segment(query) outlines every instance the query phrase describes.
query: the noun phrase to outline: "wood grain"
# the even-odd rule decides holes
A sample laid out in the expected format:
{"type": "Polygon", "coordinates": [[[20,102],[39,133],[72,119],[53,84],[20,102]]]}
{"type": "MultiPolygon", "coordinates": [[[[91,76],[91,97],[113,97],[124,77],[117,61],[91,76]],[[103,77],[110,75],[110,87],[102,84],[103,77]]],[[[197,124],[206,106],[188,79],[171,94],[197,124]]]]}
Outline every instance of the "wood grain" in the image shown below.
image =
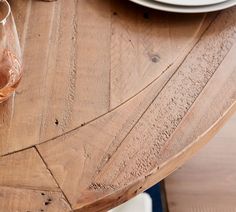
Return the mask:
{"type": "Polygon", "coordinates": [[[21,189],[17,188],[0,187],[0,205],[1,211],[7,211],[11,212],[16,211],[39,211],[56,212],[54,211],[63,212],[70,211],[70,209],[64,198],[60,192],[53,192],[34,190],[21,189]]]}
{"type": "Polygon", "coordinates": [[[31,148],[24,151],[19,152],[5,156],[0,158],[0,211],[68,211],[71,209],[60,189],[39,155],[35,149],[36,148],[31,148]]]}
{"type": "Polygon", "coordinates": [[[22,40],[26,39],[24,46],[24,76],[16,93],[13,116],[10,125],[10,132],[8,136],[0,140],[1,145],[0,154],[2,155],[25,148],[39,142],[39,137],[42,115],[45,102],[45,81],[47,73],[47,58],[49,47],[45,40],[49,40],[51,32],[51,23],[53,12],[53,4],[48,4],[47,8],[44,7],[44,3],[38,1],[34,1],[21,5],[18,1],[14,1],[13,9],[17,9],[25,5],[27,8],[21,10],[24,15],[25,19],[19,20],[22,25],[25,21],[29,24],[25,26],[27,31],[27,32],[22,31],[22,40]],[[30,16],[30,20],[24,20],[30,16]],[[26,34],[24,39],[24,33],[26,34]],[[31,50],[33,45],[33,51],[31,50]],[[31,13],[29,14],[24,14],[25,13],[31,13]]]}
{"type": "MultiPolygon", "coordinates": [[[[220,22],[216,21],[201,40],[195,47],[178,70],[154,101],[139,121],[128,135],[122,145],[116,153],[112,155],[112,160],[109,160],[105,167],[103,167],[104,173],[100,171],[98,181],[102,180],[105,185],[112,185],[115,187],[120,187],[127,181],[132,181],[145,173],[149,173],[152,169],[158,165],[158,159],[163,149],[174,132],[185,116],[189,115],[188,111],[196,100],[196,98],[201,99],[200,93],[202,93],[207,84],[225,57],[233,46],[231,39],[235,39],[235,31],[231,29],[222,32],[220,22]],[[213,31],[219,35],[214,40],[209,37],[213,31]],[[222,36],[223,33],[227,33],[228,37],[222,36]],[[207,57],[203,54],[207,51],[207,57]],[[206,50],[211,48],[211,52],[206,50]],[[109,173],[105,172],[109,169],[109,173]],[[203,71],[202,67],[206,68],[203,71]],[[220,49],[221,51],[217,54],[220,49]]],[[[222,104],[228,108],[235,100],[235,88],[232,88],[229,92],[229,101],[222,104]]],[[[229,12],[218,17],[218,19],[228,19],[231,13],[229,12]]],[[[235,65],[229,71],[234,76],[235,65]]],[[[229,56],[234,54],[236,48],[233,48],[232,52],[229,56]]],[[[235,84],[235,78],[229,77],[235,84]]],[[[207,120],[213,119],[215,121],[211,115],[207,120]]],[[[217,84],[220,81],[213,81],[217,84]]],[[[221,85],[221,89],[225,88],[221,85]]],[[[223,82],[228,82],[228,79],[223,82]]]]}
{"type": "MultiPolygon", "coordinates": [[[[126,1],[108,0],[62,0],[51,2],[16,0],[11,3],[16,14],[22,46],[24,51],[25,76],[16,94],[15,103],[10,101],[1,105],[0,153],[4,172],[0,178],[4,194],[3,198],[10,202],[9,191],[14,198],[21,191],[29,199],[28,208],[38,208],[43,198],[36,199],[41,190],[52,192],[58,200],[55,207],[67,211],[63,207],[65,199],[76,211],[104,211],[123,202],[161,180],[181,165],[205,144],[235,110],[236,106],[236,65],[233,58],[236,52],[236,8],[219,13],[191,15],[173,15],[142,8],[126,1]],[[29,171],[24,179],[22,167],[25,163],[30,164],[25,168],[29,171]],[[30,204],[35,197],[35,205],[30,204]]],[[[23,207],[16,201],[14,208],[23,207]]],[[[11,206],[7,203],[6,208],[11,206]]]]}
{"type": "Polygon", "coordinates": [[[150,19],[148,20],[141,9],[129,3],[128,8],[124,6],[124,2],[112,1],[70,1],[61,0],[61,1],[48,3],[40,1],[28,1],[18,0],[10,2],[13,8],[24,54],[24,77],[16,94],[14,111],[10,126],[10,134],[4,136],[0,142],[2,147],[0,151],[2,155],[38,144],[76,128],[105,114],[136,95],[161,76],[170,65],[176,64],[182,60],[192,47],[214,16],[199,15],[190,17],[189,21],[185,24],[185,30],[180,31],[178,26],[186,19],[183,15],[177,18],[175,15],[167,17],[150,11],[150,19]],[[134,71],[132,64],[138,62],[136,57],[129,58],[129,68],[125,59],[130,53],[125,46],[131,41],[122,39],[127,28],[136,28],[136,22],[140,32],[135,36],[139,41],[133,44],[135,49],[139,49],[135,54],[140,55],[143,64],[136,65],[139,70],[145,68],[146,74],[134,71]],[[152,51],[159,52],[163,57],[159,62],[151,57],[152,51]],[[148,38],[143,37],[142,32],[149,29],[151,24],[153,29],[148,38]],[[119,67],[126,67],[125,69],[120,68],[121,78],[116,78],[119,69],[115,68],[117,62],[119,67]],[[175,38],[162,39],[169,36],[170,30],[175,38]],[[123,21],[127,24],[127,27],[119,27],[123,21]],[[116,59],[116,54],[122,55],[122,60],[116,59]],[[120,42],[124,48],[120,49],[116,44],[120,42]],[[147,47],[148,43],[153,43],[147,52],[147,47]],[[123,78],[128,75],[128,85],[123,78]],[[123,81],[126,89],[121,88],[123,81]],[[130,16],[124,16],[129,10],[130,16]],[[167,52],[175,52],[174,56],[167,52]],[[118,94],[117,87],[122,93],[118,94]],[[166,23],[168,17],[170,24],[166,23]],[[112,79],[117,79],[115,83],[112,79]],[[39,15],[43,17],[38,19],[39,15]],[[159,30],[163,28],[163,32],[159,30]]]}
{"type": "MultiPolygon", "coordinates": [[[[118,196],[121,202],[125,200],[118,194],[130,197],[148,187],[167,175],[179,166],[184,156],[168,167],[167,161],[180,153],[190,156],[194,150],[187,148],[192,142],[196,140],[211,126],[221,119],[221,114],[235,102],[235,65],[228,67],[227,72],[224,73],[220,64],[225,60],[224,65],[231,61],[232,57],[235,53],[235,33],[234,28],[227,27],[223,30],[225,26],[231,26],[234,22],[233,11],[228,11],[218,16],[216,20],[204,35],[162,90],[156,90],[157,95],[153,97],[154,99],[142,114],[141,119],[138,119],[122,140],[116,145],[113,140],[118,136],[114,133],[112,146],[107,138],[104,144],[100,137],[101,131],[103,124],[93,126],[94,122],[70,134],[42,145],[38,147],[40,151],[52,172],[57,179],[63,182],[62,187],[74,207],[80,208],[80,210],[91,210],[96,207],[98,211],[105,209],[103,199],[110,207],[115,204],[113,198],[118,196]],[[60,175],[60,170],[65,170],[69,173],[76,173],[81,176],[80,172],[71,167],[60,166],[68,162],[82,161],[78,158],[72,157],[64,156],[63,152],[65,148],[65,143],[71,154],[77,149],[76,157],[80,157],[81,153],[77,151],[84,146],[91,145],[91,148],[85,148],[82,154],[85,155],[86,167],[90,167],[87,172],[84,170],[80,179],[86,179],[77,183],[77,187],[80,192],[78,196],[69,189],[72,185],[68,178],[60,175]],[[205,99],[208,99],[209,104],[217,103],[219,107],[211,112],[208,107],[203,107],[205,111],[202,111],[202,102],[206,102],[205,99]],[[184,129],[191,130],[185,132],[187,138],[182,141],[179,139],[180,127],[185,124],[184,120],[188,120],[188,126],[184,125],[184,129]],[[201,121],[201,128],[194,132],[195,120],[190,109],[193,109],[200,116],[196,118],[197,125],[201,121]],[[222,103],[220,95],[224,95],[226,101],[222,103]],[[193,119],[193,125],[189,125],[189,121],[193,119]],[[95,130],[95,136],[91,137],[91,133],[95,130]],[[97,170],[94,166],[94,160],[96,160],[97,170]],[[218,86],[221,91],[213,90],[218,86]],[[157,170],[163,166],[163,171],[157,170]],[[90,173],[94,168],[95,174],[90,173]],[[129,190],[129,184],[133,185],[129,190]],[[140,184],[144,184],[139,190],[140,184]],[[61,152],[56,155],[54,152],[61,152]],[[223,20],[233,20],[227,22],[223,20]],[[205,117],[208,112],[209,116],[205,117]],[[225,25],[221,25],[224,21],[225,25]],[[186,147],[186,151],[182,149],[186,147]],[[88,151],[92,148],[92,152],[88,151]],[[105,149],[109,147],[108,151],[105,149]]],[[[124,108],[136,99],[134,98],[121,107],[119,109],[124,108]]],[[[113,132],[110,130],[103,132],[109,135],[113,132]]],[[[195,151],[202,145],[196,144],[195,151]]],[[[127,117],[125,111],[122,111],[123,117],[127,117]]],[[[203,138],[202,143],[207,142],[203,138]]],[[[109,115],[115,114],[116,110],[109,115]]],[[[79,163],[77,167],[82,167],[79,163]]],[[[73,182],[73,188],[76,184],[73,182]]]]}
{"type": "Polygon", "coordinates": [[[22,152],[20,152],[6,156],[2,157],[0,160],[0,170],[1,168],[0,177],[0,186],[4,186],[8,187],[8,186],[33,189],[50,190],[58,191],[59,189],[57,185],[39,156],[35,149],[29,149],[22,152]]]}
{"type": "Polygon", "coordinates": [[[98,5],[103,1],[90,1],[82,0],[80,1],[61,1],[56,8],[56,14],[54,18],[54,36],[51,43],[53,52],[50,55],[50,62],[49,66],[52,71],[48,78],[48,99],[42,131],[42,140],[49,139],[85,122],[95,118],[100,115],[106,113],[109,109],[109,81],[110,61],[109,52],[103,50],[109,48],[110,30],[110,11],[108,5],[102,3],[103,7],[98,5]],[[102,12],[102,16],[94,11],[102,12]],[[90,5],[97,5],[97,8],[94,8],[90,5]]]}
{"type": "Polygon", "coordinates": [[[131,10],[134,5],[131,8],[120,6],[120,2],[114,0],[114,5],[111,28],[112,32],[111,41],[111,82],[110,107],[114,108],[134,96],[144,88],[160,76],[166,68],[173,64],[179,56],[180,52],[185,51],[191,44],[192,40],[202,29],[202,25],[205,21],[206,15],[193,16],[189,16],[187,22],[185,16],[181,15],[173,15],[162,13],[156,13],[156,11],[146,11],[141,8],[137,11],[131,10]],[[187,30],[180,30],[180,26],[184,21],[185,23],[187,30]],[[198,22],[200,17],[202,17],[202,22],[198,22]]]}
{"type": "MultiPolygon", "coordinates": [[[[69,134],[39,147],[39,149],[49,166],[55,176],[58,176],[58,180],[63,182],[62,187],[68,197],[70,197],[73,204],[77,203],[77,190],[83,189],[90,184],[93,176],[109,159],[117,150],[134,125],[140,118],[148,106],[152,103],[152,99],[159,93],[163,86],[173,73],[178,63],[176,62],[176,66],[172,67],[164,74],[160,78],[160,79],[141,93],[138,97],[133,99],[105,116],[69,134]],[[71,183],[70,176],[77,176],[78,180],[71,183]],[[86,170],[80,169],[74,169],[75,165],[77,167],[86,167],[86,170]],[[65,151],[64,143],[65,139],[67,144],[67,151],[65,151]],[[100,161],[100,164],[94,164],[94,161],[100,161]],[[92,150],[92,156],[88,149],[92,150]],[[66,164],[71,164],[71,166],[65,165],[66,164]],[[86,165],[80,165],[86,163],[86,165]],[[72,188],[78,188],[76,189],[70,189],[72,188]]],[[[207,26],[206,24],[202,30],[207,26]]],[[[183,60],[180,59],[179,62],[183,60]]]]}
{"type": "Polygon", "coordinates": [[[236,186],[235,182],[236,174],[236,168],[234,164],[235,158],[235,143],[236,135],[235,131],[236,121],[236,115],[228,121],[228,122],[204,149],[199,152],[199,154],[189,161],[180,169],[168,177],[165,181],[167,194],[168,204],[170,212],[183,212],[196,211],[196,210],[204,212],[211,211],[234,211],[236,208],[235,198],[236,192],[236,186]]]}

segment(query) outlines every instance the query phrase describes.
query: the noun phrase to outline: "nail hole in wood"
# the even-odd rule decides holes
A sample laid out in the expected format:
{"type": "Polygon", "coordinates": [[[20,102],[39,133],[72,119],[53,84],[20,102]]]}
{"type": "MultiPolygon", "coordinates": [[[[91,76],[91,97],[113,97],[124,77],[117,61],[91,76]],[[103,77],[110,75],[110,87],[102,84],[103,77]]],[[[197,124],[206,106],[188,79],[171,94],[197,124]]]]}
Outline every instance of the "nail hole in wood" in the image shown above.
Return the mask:
{"type": "Polygon", "coordinates": [[[50,198],[49,197],[47,201],[51,202],[53,200],[50,198]]]}
{"type": "Polygon", "coordinates": [[[117,12],[113,12],[114,17],[115,16],[118,15],[117,12]]]}
{"type": "Polygon", "coordinates": [[[44,203],[46,206],[50,204],[50,202],[46,202],[44,203]]]}
{"type": "Polygon", "coordinates": [[[41,195],[44,196],[46,194],[42,192],[41,195]]]}
{"type": "Polygon", "coordinates": [[[58,119],[55,119],[55,124],[58,125],[59,125],[59,123],[58,119]]]}

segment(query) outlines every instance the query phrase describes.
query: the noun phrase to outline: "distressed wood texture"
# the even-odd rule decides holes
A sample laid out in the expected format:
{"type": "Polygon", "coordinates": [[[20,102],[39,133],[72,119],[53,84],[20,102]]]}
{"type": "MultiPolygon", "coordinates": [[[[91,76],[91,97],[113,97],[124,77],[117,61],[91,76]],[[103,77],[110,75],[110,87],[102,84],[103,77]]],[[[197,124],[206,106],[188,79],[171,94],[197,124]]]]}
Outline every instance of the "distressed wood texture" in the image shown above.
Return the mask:
{"type": "Polygon", "coordinates": [[[41,191],[46,191],[55,199],[53,211],[68,211],[71,207],[76,211],[104,211],[127,200],[161,180],[180,166],[210,139],[236,109],[236,64],[234,59],[236,52],[236,8],[217,13],[192,15],[186,15],[163,13],[141,7],[124,0],[61,0],[50,2],[27,0],[10,0],[18,29],[24,56],[24,76],[15,97],[0,106],[0,189],[3,207],[12,211],[26,207],[29,211],[39,207],[42,202],[41,191]],[[17,198],[18,193],[23,193],[29,204],[22,205],[17,198]]]}

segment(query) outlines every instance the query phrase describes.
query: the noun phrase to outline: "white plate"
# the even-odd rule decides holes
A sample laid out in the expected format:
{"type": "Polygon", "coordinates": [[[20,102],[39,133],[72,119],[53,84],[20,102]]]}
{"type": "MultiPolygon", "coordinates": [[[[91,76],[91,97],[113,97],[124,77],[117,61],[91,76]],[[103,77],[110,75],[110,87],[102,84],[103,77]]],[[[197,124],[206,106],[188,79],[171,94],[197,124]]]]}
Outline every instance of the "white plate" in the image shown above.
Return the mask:
{"type": "Polygon", "coordinates": [[[181,6],[203,6],[216,4],[221,3],[226,1],[228,0],[153,0],[155,1],[167,4],[171,4],[181,6]]]}
{"type": "Polygon", "coordinates": [[[168,4],[166,4],[151,0],[129,0],[140,5],[154,9],[171,12],[182,13],[198,13],[211,12],[220,10],[228,8],[236,5],[236,0],[228,0],[218,4],[204,6],[190,7],[183,6],[179,6],[168,4]]]}

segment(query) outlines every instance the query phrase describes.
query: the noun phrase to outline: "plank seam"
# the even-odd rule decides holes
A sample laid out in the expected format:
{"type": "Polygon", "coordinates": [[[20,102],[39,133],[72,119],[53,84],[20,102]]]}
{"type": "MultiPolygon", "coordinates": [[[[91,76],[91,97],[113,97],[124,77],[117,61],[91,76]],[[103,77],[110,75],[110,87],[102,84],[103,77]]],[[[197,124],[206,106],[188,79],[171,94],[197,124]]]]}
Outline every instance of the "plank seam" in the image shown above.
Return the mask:
{"type": "Polygon", "coordinates": [[[38,187],[39,188],[28,187],[24,186],[20,186],[4,185],[0,185],[0,188],[9,188],[18,189],[22,189],[32,191],[43,191],[48,192],[61,193],[61,191],[58,187],[57,191],[56,189],[50,189],[42,188],[42,189],[38,187]]]}
{"type": "Polygon", "coordinates": [[[34,145],[31,145],[31,146],[18,150],[14,151],[4,154],[0,155],[0,158],[3,158],[9,155],[10,155],[23,151],[31,149],[34,145]]]}
{"type": "Polygon", "coordinates": [[[46,162],[36,146],[34,146],[34,147],[36,151],[40,157],[46,168],[47,169],[54,180],[56,184],[60,190],[65,199],[70,207],[71,211],[72,210],[72,206],[70,202],[64,192],[61,188],[58,182],[54,176],[52,172],[49,168],[46,162]]]}

